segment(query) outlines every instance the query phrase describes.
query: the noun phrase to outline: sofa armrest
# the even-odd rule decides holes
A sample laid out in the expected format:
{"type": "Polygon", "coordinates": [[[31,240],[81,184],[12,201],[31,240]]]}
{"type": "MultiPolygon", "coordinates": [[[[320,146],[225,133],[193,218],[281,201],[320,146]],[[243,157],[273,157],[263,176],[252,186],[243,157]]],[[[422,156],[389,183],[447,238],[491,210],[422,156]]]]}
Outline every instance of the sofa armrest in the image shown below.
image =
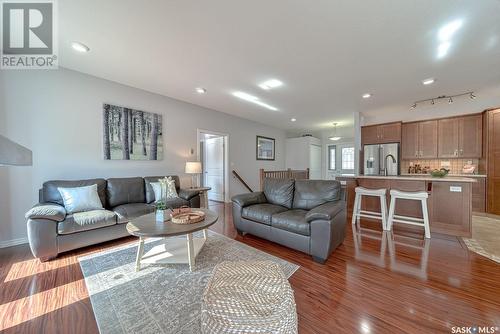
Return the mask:
{"type": "Polygon", "coordinates": [[[64,207],[60,205],[52,203],[38,203],[29,210],[25,215],[25,219],[44,219],[59,222],[63,221],[65,218],[67,213],[64,207]]]}
{"type": "Polygon", "coordinates": [[[179,189],[178,196],[183,199],[188,201],[195,197],[196,196],[200,194],[199,190],[189,189],[181,189],[183,188],[179,189]]]}
{"type": "Polygon", "coordinates": [[[237,195],[232,197],[232,202],[233,202],[242,208],[248,206],[252,205],[259,204],[267,203],[267,200],[263,192],[251,192],[253,193],[248,193],[237,195]]]}
{"type": "Polygon", "coordinates": [[[310,222],[314,220],[331,220],[339,213],[346,208],[346,202],[341,200],[337,201],[325,203],[314,208],[307,213],[305,217],[306,221],[310,222]]]}

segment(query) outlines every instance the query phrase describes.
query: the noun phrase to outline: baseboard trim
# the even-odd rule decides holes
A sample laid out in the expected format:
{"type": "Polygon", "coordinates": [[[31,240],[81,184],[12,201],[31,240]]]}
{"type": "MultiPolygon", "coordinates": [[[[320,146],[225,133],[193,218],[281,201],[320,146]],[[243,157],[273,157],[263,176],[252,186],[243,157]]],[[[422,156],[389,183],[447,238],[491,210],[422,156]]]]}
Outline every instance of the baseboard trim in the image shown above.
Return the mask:
{"type": "Polygon", "coordinates": [[[25,237],[26,238],[11,239],[13,240],[0,241],[0,248],[5,248],[19,245],[28,243],[28,239],[25,237]]]}

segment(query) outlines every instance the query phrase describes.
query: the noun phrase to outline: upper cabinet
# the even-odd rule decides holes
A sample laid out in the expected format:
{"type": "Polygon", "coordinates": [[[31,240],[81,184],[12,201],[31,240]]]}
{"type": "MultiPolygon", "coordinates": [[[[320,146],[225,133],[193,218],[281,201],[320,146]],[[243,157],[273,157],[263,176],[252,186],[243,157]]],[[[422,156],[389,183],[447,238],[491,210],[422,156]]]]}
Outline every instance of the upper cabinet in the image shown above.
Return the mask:
{"type": "Polygon", "coordinates": [[[459,127],[459,156],[462,158],[478,158],[482,157],[482,115],[474,115],[460,118],[459,127]]]}
{"type": "Polygon", "coordinates": [[[438,120],[438,158],[480,158],[482,155],[482,115],[475,115],[438,120]]]}
{"type": "Polygon", "coordinates": [[[423,158],[428,159],[437,158],[438,152],[438,121],[434,120],[429,121],[406,123],[402,124],[402,144],[401,149],[402,159],[408,159],[423,158]]]}
{"type": "Polygon", "coordinates": [[[368,144],[378,144],[400,142],[401,140],[401,122],[396,122],[394,123],[390,123],[378,125],[366,126],[362,127],[361,131],[362,143],[363,145],[368,144]]]}

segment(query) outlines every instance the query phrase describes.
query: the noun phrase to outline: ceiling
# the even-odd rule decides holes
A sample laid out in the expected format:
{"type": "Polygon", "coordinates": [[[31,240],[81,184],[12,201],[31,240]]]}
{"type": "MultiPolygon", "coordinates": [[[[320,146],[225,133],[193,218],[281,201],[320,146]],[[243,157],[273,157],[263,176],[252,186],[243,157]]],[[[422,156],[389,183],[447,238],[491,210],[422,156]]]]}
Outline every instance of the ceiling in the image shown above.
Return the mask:
{"type": "Polygon", "coordinates": [[[368,114],[387,108],[397,113],[405,112],[414,101],[444,94],[453,94],[471,90],[477,90],[500,85],[500,0],[439,0],[414,1],[388,0],[371,1],[361,0],[272,0],[213,0],[209,1],[121,0],[59,0],[59,50],[61,66],[117,82],[291,131],[303,130],[314,131],[330,127],[332,122],[339,122],[339,127],[352,125],[354,112],[368,114]],[[460,20],[461,26],[449,38],[449,48],[446,56],[438,58],[439,46],[443,42],[438,33],[443,26],[460,20]],[[233,91],[242,91],[253,95],[279,110],[272,111],[232,96],[233,91]],[[273,77],[285,83],[282,87],[266,91],[258,87],[259,83],[273,77]],[[89,45],[91,51],[86,54],[77,53],[69,47],[73,40],[89,45]],[[436,84],[425,86],[420,81],[429,77],[437,78],[436,84]],[[197,94],[195,87],[205,87],[207,94],[197,94]],[[360,97],[366,92],[374,94],[369,100],[360,97]],[[293,116],[298,122],[289,122],[293,116]]]}

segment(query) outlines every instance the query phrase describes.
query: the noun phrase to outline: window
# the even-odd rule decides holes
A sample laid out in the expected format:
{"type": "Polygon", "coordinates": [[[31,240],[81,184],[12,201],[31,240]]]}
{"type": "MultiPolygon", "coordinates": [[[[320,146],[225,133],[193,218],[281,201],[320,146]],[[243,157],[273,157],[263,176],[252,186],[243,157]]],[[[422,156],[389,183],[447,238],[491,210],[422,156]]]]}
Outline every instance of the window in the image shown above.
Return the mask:
{"type": "Polygon", "coordinates": [[[334,145],[329,145],[328,148],[328,162],[329,160],[328,169],[331,170],[336,170],[336,146],[334,145]]]}
{"type": "Polygon", "coordinates": [[[354,153],[354,147],[343,147],[342,150],[341,158],[341,162],[342,170],[354,170],[354,158],[355,160],[354,153]]]}

